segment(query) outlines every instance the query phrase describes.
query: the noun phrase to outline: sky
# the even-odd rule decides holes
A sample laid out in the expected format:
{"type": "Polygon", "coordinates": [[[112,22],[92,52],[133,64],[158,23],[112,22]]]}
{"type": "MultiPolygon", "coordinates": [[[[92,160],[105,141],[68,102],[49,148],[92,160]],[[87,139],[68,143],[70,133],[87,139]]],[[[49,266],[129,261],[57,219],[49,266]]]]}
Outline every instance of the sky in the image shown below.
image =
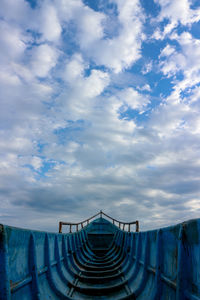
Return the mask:
{"type": "Polygon", "coordinates": [[[200,217],[200,2],[195,0],[38,0],[1,0],[0,19],[0,203],[0,223],[20,227],[41,230],[58,231],[58,221],[74,222],[84,220],[102,209],[106,213],[122,221],[130,221],[139,220],[142,230],[157,228],[200,217]]]}

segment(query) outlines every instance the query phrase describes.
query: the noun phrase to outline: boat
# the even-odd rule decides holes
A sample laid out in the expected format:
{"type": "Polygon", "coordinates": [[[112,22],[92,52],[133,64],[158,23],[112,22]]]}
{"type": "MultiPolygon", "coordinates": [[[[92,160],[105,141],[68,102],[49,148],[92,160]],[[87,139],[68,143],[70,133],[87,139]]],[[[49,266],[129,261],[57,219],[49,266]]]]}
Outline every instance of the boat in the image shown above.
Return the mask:
{"type": "Polygon", "coordinates": [[[69,300],[94,299],[106,299],[123,300],[127,299],[150,300],[200,300],[200,219],[190,220],[174,226],[147,231],[139,232],[139,221],[129,223],[118,221],[101,211],[85,221],[78,223],[59,222],[59,233],[53,233],[23,229],[0,224],[0,300],[53,300],[64,299],[69,300]],[[68,228],[69,232],[63,234],[63,228],[68,228]],[[133,226],[137,228],[133,232],[133,226]]]}

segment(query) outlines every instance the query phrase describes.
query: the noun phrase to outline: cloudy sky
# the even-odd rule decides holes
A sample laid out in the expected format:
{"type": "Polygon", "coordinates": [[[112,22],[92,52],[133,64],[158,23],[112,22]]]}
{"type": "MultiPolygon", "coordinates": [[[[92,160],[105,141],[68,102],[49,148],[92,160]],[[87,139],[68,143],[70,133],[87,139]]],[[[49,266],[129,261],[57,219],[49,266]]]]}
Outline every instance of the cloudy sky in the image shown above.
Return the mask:
{"type": "Polygon", "coordinates": [[[140,220],[141,229],[156,228],[200,216],[200,4],[197,0],[41,0],[0,0],[1,5],[0,16],[0,206],[0,223],[28,228],[57,231],[58,220],[69,221],[83,220],[101,209],[119,220],[129,221],[140,220]]]}

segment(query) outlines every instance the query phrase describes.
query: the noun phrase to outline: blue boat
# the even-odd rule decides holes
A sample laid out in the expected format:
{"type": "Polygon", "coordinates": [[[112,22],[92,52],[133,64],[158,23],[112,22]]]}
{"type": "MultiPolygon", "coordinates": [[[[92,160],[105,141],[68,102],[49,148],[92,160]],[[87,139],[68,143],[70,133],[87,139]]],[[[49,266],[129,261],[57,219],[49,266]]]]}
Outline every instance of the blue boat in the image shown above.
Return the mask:
{"type": "Polygon", "coordinates": [[[84,222],[76,223],[59,222],[59,233],[51,233],[28,230],[0,225],[0,300],[28,300],[87,299],[106,299],[123,300],[127,299],[150,300],[200,300],[200,219],[192,220],[174,226],[139,233],[139,221],[128,223],[120,222],[101,212],[84,222]],[[61,233],[65,224],[69,229],[69,233],[61,233]],[[136,225],[136,232],[130,230],[136,225]]]}

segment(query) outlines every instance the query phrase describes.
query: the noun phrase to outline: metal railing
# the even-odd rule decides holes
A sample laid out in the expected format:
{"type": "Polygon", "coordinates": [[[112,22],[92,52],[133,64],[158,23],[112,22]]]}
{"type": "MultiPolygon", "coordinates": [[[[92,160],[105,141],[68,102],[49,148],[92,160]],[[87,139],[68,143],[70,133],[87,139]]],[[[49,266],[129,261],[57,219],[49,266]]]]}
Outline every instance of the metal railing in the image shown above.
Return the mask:
{"type": "Polygon", "coordinates": [[[105,213],[102,210],[93,216],[81,222],[76,223],[64,222],[59,222],[59,233],[62,233],[62,226],[65,225],[69,226],[69,233],[71,233],[75,226],[75,231],[78,232],[80,228],[81,229],[83,228],[90,223],[90,221],[99,215],[100,215],[101,218],[102,216],[103,215],[109,219],[112,220],[112,224],[113,224],[119,227],[119,229],[123,230],[125,231],[126,227],[129,233],[131,230],[131,225],[136,225],[136,232],[139,232],[139,222],[138,220],[131,222],[125,222],[119,221],[111,217],[105,213]]]}

